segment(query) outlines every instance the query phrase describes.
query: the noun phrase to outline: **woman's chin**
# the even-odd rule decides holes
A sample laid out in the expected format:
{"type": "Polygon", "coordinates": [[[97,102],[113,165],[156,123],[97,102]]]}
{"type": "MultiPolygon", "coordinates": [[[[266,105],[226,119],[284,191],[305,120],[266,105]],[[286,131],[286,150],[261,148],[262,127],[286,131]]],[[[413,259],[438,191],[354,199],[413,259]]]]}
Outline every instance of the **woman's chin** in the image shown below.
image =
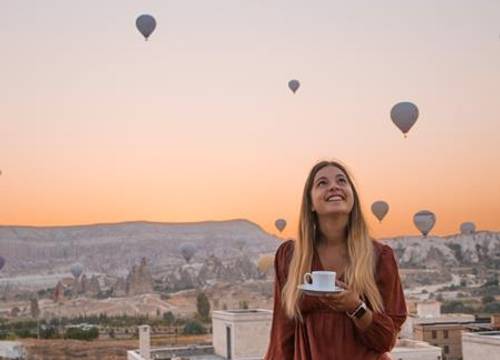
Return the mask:
{"type": "Polygon", "coordinates": [[[348,209],[338,207],[340,208],[336,208],[324,209],[324,211],[319,215],[322,216],[328,216],[326,217],[335,216],[348,216],[350,212],[348,209]]]}

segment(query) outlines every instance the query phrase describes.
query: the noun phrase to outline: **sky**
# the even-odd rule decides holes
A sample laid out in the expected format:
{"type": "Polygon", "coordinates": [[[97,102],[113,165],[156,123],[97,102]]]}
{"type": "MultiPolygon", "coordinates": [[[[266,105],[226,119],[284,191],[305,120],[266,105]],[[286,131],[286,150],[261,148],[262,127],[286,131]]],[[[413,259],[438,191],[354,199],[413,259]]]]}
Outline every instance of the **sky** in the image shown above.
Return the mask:
{"type": "Polygon", "coordinates": [[[438,215],[434,235],[456,234],[462,221],[474,221],[479,230],[500,231],[500,2],[495,0],[461,1],[342,1],[262,0],[56,1],[32,1],[1,1],[0,41],[2,45],[0,105],[0,224],[45,226],[130,221],[192,222],[210,220],[247,219],[278,235],[273,222],[278,218],[287,218],[288,226],[280,236],[295,237],[303,186],[309,171],[318,160],[335,159],[344,162],[353,174],[373,234],[378,237],[418,234],[411,218],[418,210],[427,209],[438,215]],[[419,107],[420,117],[405,139],[390,119],[390,108],[399,101],[412,101],[419,107]],[[145,13],[155,16],[158,26],[147,42],[135,28],[135,17],[145,13]],[[377,200],[387,200],[391,209],[381,224],[370,213],[370,204],[377,200]],[[293,95],[286,86],[290,79],[299,79],[302,87],[293,95]]]}

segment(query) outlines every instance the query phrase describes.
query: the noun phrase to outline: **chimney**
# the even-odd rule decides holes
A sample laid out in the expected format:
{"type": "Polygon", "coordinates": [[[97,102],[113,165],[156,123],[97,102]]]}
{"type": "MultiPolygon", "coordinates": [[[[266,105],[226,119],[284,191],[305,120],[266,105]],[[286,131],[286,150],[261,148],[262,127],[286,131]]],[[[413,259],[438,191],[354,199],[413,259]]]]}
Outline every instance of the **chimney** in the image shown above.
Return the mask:
{"type": "Polygon", "coordinates": [[[141,357],[146,360],[151,360],[150,353],[150,326],[148,325],[141,325],[143,326],[139,326],[139,348],[141,357]]]}

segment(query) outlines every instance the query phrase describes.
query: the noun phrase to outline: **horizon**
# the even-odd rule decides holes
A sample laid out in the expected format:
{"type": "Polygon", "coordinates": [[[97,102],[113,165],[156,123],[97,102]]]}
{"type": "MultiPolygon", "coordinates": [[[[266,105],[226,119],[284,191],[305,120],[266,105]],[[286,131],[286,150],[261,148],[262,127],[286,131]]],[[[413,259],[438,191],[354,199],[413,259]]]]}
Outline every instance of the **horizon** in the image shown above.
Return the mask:
{"type": "MultiPolygon", "coordinates": [[[[157,225],[184,225],[186,226],[195,225],[214,224],[236,222],[247,222],[258,227],[262,231],[269,235],[277,238],[281,241],[296,240],[296,237],[284,236],[276,229],[274,231],[270,231],[263,227],[259,224],[249,219],[235,218],[236,219],[216,220],[210,220],[186,222],[167,222],[143,220],[136,220],[112,222],[78,224],[62,225],[52,225],[48,226],[44,225],[24,225],[0,224],[0,229],[12,227],[18,228],[51,229],[63,229],[81,227],[112,226],[116,226],[132,224],[157,225]]],[[[500,233],[500,231],[485,229],[476,229],[474,233],[462,234],[459,230],[455,233],[441,234],[436,234],[432,232],[425,236],[421,234],[399,234],[391,236],[378,237],[374,240],[380,240],[403,237],[442,238],[462,235],[466,236],[479,234],[482,233],[500,233]]]]}

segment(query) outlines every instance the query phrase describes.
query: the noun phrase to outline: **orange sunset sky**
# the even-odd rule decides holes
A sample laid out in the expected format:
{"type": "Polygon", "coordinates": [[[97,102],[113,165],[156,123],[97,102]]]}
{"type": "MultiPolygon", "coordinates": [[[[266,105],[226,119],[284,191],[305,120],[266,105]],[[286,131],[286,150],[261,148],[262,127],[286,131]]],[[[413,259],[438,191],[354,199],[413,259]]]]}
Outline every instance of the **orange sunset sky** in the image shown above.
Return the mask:
{"type": "Polygon", "coordinates": [[[500,230],[500,1],[463,1],[326,1],[279,0],[149,1],[58,1],[2,1],[0,30],[1,56],[0,115],[0,225],[68,225],[139,220],[177,222],[246,218],[275,234],[274,219],[284,217],[290,224],[281,236],[295,236],[302,187],[309,170],[317,160],[336,158],[347,164],[356,179],[373,233],[378,237],[418,233],[411,220],[416,210],[429,209],[439,217],[433,233],[443,235],[456,233],[461,222],[474,220],[479,230],[500,230]],[[405,139],[389,118],[390,108],[399,101],[412,101],[420,108],[420,117],[405,139]],[[147,43],[135,29],[135,18],[144,12],[154,15],[159,25],[147,43]],[[373,200],[385,199],[392,207],[382,225],[368,211],[373,200]],[[303,84],[295,95],[288,90],[287,82],[295,77],[303,84]]]}

